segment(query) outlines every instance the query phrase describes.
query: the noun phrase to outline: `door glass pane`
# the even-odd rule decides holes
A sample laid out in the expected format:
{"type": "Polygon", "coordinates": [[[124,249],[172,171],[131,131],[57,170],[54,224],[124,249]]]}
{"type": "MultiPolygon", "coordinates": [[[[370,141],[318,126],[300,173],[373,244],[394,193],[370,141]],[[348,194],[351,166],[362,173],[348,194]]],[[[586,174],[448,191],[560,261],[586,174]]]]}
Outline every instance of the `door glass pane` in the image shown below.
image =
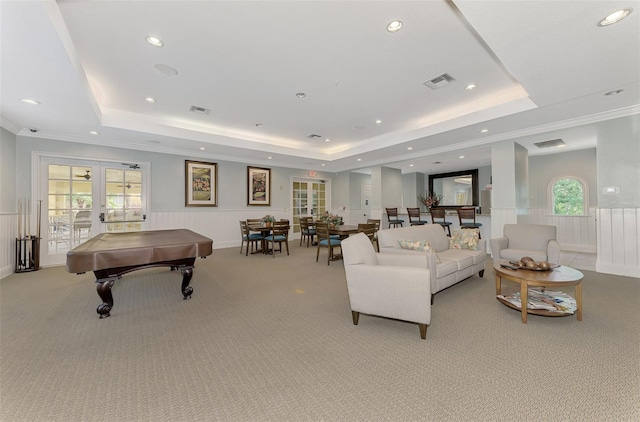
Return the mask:
{"type": "Polygon", "coordinates": [[[105,185],[106,189],[106,211],[105,215],[106,229],[109,232],[138,231],[142,229],[142,224],[144,217],[142,197],[142,170],[105,169],[105,175],[106,181],[105,185]]]}
{"type": "Polygon", "coordinates": [[[54,164],[48,164],[47,194],[48,238],[48,254],[54,254],[63,253],[85,241],[89,238],[91,230],[92,196],[91,167],[54,164]]]}

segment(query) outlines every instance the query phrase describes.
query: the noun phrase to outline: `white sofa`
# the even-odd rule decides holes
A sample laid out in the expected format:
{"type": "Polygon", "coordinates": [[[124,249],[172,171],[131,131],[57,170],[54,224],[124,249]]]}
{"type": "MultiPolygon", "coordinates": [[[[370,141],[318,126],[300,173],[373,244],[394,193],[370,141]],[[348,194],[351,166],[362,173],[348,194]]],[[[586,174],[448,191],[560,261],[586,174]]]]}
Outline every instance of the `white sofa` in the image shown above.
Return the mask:
{"type": "Polygon", "coordinates": [[[426,257],[411,255],[398,256],[376,253],[370,240],[363,232],[343,240],[341,245],[343,256],[350,304],[354,326],[358,324],[360,313],[380,316],[417,323],[419,327],[421,338],[426,339],[427,327],[430,323],[431,313],[429,272],[426,266],[426,257]]]}
{"type": "Polygon", "coordinates": [[[424,225],[382,230],[378,231],[379,251],[383,254],[426,254],[428,267],[430,271],[431,293],[431,304],[436,293],[478,273],[483,278],[485,263],[487,256],[485,242],[482,238],[478,240],[477,250],[450,248],[450,238],[446,235],[442,226],[435,224],[424,225]],[[411,240],[415,241],[426,240],[436,253],[401,249],[398,240],[411,240]]]}
{"type": "Polygon", "coordinates": [[[503,228],[503,237],[491,239],[491,250],[494,261],[499,259],[510,260],[519,260],[523,257],[527,256],[537,261],[546,261],[556,264],[560,262],[560,246],[556,239],[557,230],[556,226],[533,224],[505,224],[503,228]]]}

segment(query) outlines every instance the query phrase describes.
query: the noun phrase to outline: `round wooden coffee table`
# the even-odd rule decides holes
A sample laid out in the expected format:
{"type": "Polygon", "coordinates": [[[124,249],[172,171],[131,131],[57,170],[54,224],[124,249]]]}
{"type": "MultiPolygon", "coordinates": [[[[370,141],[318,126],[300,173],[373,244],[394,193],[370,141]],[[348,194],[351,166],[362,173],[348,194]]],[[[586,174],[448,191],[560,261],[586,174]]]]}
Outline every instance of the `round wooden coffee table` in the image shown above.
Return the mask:
{"type": "MultiPolygon", "coordinates": [[[[577,320],[582,321],[582,284],[583,274],[579,271],[569,267],[563,266],[559,266],[548,271],[538,271],[522,269],[512,270],[501,266],[500,264],[508,264],[508,261],[499,261],[494,263],[494,267],[496,274],[496,296],[501,295],[502,279],[512,282],[520,284],[520,299],[526,301],[529,295],[529,287],[552,288],[568,286],[575,286],[576,314],[577,320]]],[[[531,309],[526,306],[517,306],[507,300],[497,297],[499,301],[509,307],[521,311],[522,319],[523,324],[527,322],[527,314],[533,314],[547,316],[565,316],[572,315],[572,313],[561,312],[557,312],[541,309],[531,309]]]]}

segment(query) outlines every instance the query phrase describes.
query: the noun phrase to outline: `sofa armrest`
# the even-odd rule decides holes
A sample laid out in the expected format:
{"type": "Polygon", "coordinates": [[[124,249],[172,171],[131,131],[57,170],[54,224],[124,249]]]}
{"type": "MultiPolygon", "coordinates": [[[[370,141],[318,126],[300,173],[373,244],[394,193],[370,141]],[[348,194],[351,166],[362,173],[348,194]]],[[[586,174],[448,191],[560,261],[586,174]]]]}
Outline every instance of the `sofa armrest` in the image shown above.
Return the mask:
{"type": "Polygon", "coordinates": [[[508,248],[508,238],[506,237],[500,237],[498,238],[494,238],[490,240],[492,256],[494,260],[496,259],[500,259],[500,250],[508,248]]]}
{"type": "Polygon", "coordinates": [[[381,253],[377,254],[379,265],[388,265],[412,267],[420,267],[429,269],[431,287],[431,291],[435,294],[437,291],[437,254],[420,251],[416,251],[393,248],[398,253],[381,253]]]}
{"type": "Polygon", "coordinates": [[[360,312],[426,324],[430,323],[431,306],[430,301],[431,294],[428,269],[422,268],[358,264],[345,267],[349,298],[352,311],[360,312]]]}
{"type": "Polygon", "coordinates": [[[548,244],[547,251],[547,258],[548,262],[556,264],[560,264],[560,255],[561,251],[559,242],[556,241],[558,240],[550,240],[548,244]]]}

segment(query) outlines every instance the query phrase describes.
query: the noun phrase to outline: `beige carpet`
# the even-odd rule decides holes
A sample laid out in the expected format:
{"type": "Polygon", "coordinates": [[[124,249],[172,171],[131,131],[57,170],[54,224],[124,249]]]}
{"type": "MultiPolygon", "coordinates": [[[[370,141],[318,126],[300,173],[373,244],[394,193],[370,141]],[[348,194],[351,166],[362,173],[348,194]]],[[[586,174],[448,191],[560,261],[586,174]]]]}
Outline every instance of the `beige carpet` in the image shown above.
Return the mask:
{"type": "Polygon", "coordinates": [[[497,421],[536,420],[579,421],[640,421],[640,280],[585,272],[583,322],[571,317],[553,318],[530,315],[527,325],[521,323],[519,314],[496,301],[494,275],[489,265],[484,278],[473,277],[437,295],[426,340],[421,340],[417,325],[362,315],[358,327],[352,324],[342,263],[315,263],[315,250],[290,243],[291,256],[239,255],[238,248],[217,250],[207,260],[198,260],[193,281],[193,299],[182,301],[179,273],[156,269],[131,273],[115,284],[112,317],[99,321],[95,309],[100,302],[91,274],[67,274],[63,268],[50,268],[28,274],[15,274],[0,281],[0,421],[497,421]]]}

